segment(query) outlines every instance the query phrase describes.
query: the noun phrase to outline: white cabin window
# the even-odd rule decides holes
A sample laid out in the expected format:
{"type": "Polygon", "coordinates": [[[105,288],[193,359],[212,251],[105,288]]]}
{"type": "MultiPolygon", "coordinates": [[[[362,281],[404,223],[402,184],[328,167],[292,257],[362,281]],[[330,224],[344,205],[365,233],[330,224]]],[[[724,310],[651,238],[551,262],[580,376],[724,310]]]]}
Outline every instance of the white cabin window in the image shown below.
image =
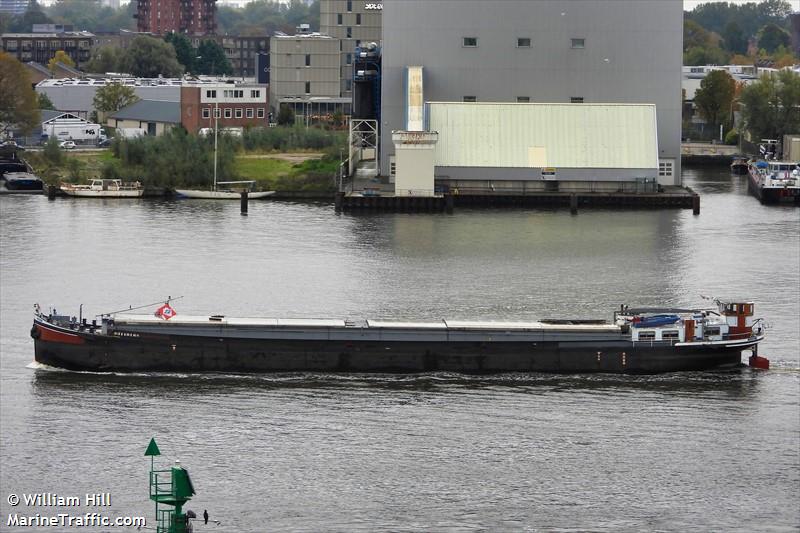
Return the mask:
{"type": "Polygon", "coordinates": [[[659,159],[659,177],[673,177],[674,173],[674,160],[668,159],[659,159]]]}
{"type": "Polygon", "coordinates": [[[678,330],[666,330],[662,331],[662,339],[665,340],[675,340],[679,338],[679,334],[678,330]]]}
{"type": "Polygon", "coordinates": [[[638,335],[638,340],[655,340],[655,331],[640,331],[638,335]]]}

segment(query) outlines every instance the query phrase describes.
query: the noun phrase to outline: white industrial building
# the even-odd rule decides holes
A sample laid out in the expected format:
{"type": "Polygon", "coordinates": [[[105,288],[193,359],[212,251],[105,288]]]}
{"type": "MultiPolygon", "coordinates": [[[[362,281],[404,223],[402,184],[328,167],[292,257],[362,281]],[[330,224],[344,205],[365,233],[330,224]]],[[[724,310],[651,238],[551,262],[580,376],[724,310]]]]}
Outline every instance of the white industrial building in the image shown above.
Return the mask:
{"type": "Polygon", "coordinates": [[[391,142],[393,133],[413,131],[408,122],[411,72],[422,66],[423,98],[427,112],[425,131],[439,133],[434,149],[435,179],[440,184],[472,181],[471,187],[502,186],[522,190],[565,190],[580,181],[593,190],[638,188],[654,179],[662,185],[680,185],[682,5],[679,0],[648,2],[580,0],[385,0],[382,5],[383,22],[380,174],[401,176],[396,149],[405,141],[391,142]]]}

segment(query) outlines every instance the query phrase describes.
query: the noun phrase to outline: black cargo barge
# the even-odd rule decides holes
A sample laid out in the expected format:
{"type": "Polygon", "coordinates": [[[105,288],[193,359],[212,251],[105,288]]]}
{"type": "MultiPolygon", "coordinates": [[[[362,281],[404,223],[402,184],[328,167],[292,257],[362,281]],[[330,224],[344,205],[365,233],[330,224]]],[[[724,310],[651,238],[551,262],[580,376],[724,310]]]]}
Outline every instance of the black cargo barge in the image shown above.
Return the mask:
{"type": "Polygon", "coordinates": [[[405,373],[439,371],[467,373],[528,372],[581,373],[585,372],[650,373],[735,367],[741,364],[742,350],[755,350],[763,336],[752,320],[752,304],[721,304],[722,310],[622,310],[614,314],[614,323],[596,321],[480,322],[444,320],[433,322],[404,322],[369,320],[227,318],[223,316],[170,316],[169,320],[158,316],[117,314],[92,323],[66,316],[36,313],[31,334],[35,341],[35,360],[42,364],[71,370],[102,372],[348,372],[394,372],[405,373]]]}

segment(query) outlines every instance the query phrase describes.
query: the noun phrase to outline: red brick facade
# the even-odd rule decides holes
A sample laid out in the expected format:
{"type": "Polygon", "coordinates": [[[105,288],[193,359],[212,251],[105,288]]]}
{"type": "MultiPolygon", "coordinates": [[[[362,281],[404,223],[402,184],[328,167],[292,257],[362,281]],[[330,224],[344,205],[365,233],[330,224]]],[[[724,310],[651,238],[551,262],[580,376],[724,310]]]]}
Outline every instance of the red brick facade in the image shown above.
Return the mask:
{"type": "Polygon", "coordinates": [[[268,119],[269,109],[266,85],[253,85],[216,84],[211,85],[187,86],[181,87],[181,123],[188,132],[195,134],[202,128],[213,128],[215,124],[214,109],[218,107],[219,115],[218,124],[220,128],[235,127],[268,127],[268,119]],[[227,93],[236,93],[229,96],[223,96],[227,93]]]}
{"type": "Polygon", "coordinates": [[[171,32],[183,33],[194,36],[215,35],[217,26],[216,19],[216,0],[137,0],[137,11],[135,15],[138,32],[149,32],[159,36],[171,32]]]}

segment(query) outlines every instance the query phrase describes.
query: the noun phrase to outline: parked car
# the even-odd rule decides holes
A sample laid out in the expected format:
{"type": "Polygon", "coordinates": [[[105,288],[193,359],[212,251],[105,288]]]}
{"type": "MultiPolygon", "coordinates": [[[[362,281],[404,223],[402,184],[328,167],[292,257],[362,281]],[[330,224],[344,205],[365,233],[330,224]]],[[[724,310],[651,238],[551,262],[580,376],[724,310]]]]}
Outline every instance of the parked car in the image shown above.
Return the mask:
{"type": "Polygon", "coordinates": [[[112,139],[107,139],[107,138],[102,140],[96,145],[99,147],[107,147],[111,146],[112,143],[112,139]]]}
{"type": "Polygon", "coordinates": [[[76,148],[76,145],[74,141],[62,141],[59,145],[60,148],[65,150],[74,149],[76,148]]]}

